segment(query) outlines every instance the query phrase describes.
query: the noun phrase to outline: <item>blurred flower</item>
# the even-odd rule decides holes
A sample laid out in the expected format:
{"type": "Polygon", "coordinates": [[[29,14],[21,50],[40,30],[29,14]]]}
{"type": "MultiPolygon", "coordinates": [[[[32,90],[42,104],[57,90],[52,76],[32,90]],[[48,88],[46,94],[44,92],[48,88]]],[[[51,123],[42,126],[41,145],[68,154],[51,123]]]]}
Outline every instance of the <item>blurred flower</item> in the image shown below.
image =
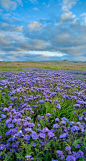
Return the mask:
{"type": "Polygon", "coordinates": [[[0,149],[2,152],[5,148],[5,145],[4,144],[0,144],[0,149]]]}
{"type": "Polygon", "coordinates": [[[23,140],[28,141],[30,140],[30,135],[26,134],[23,138],[23,140]]]}

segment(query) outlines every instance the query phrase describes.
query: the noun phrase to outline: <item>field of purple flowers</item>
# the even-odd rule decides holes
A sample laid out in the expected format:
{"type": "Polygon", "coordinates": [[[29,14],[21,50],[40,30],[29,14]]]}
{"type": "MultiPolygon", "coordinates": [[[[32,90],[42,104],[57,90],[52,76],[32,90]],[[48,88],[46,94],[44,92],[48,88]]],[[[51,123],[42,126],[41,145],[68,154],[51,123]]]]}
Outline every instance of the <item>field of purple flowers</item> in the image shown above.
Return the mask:
{"type": "Polygon", "coordinates": [[[21,71],[17,73],[11,72],[0,72],[0,161],[60,161],[85,161],[86,159],[86,98],[86,71],[59,71],[47,69],[38,69],[32,68],[34,69],[28,69],[24,71],[21,71]]]}

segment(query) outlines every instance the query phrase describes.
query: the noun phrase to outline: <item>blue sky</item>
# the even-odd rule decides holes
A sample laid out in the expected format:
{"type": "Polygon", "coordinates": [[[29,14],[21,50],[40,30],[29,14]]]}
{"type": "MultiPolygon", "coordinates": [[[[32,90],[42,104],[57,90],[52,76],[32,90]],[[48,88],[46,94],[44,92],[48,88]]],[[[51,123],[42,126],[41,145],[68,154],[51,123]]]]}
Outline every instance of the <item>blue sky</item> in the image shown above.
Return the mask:
{"type": "Polygon", "coordinates": [[[62,60],[66,59],[70,61],[86,61],[86,1],[84,0],[0,0],[0,61],[24,61],[28,60],[41,61],[58,60],[62,60]]]}

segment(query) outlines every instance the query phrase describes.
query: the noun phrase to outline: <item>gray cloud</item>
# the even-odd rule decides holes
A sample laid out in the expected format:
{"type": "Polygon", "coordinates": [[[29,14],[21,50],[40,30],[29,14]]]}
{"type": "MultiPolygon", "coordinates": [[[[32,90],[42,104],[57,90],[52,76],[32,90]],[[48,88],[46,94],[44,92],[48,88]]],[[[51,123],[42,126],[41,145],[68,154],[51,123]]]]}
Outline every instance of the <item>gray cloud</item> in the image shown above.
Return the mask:
{"type": "Polygon", "coordinates": [[[29,22],[27,25],[27,28],[31,31],[33,31],[40,28],[42,26],[39,22],[35,21],[31,21],[33,22],[29,22]]]}

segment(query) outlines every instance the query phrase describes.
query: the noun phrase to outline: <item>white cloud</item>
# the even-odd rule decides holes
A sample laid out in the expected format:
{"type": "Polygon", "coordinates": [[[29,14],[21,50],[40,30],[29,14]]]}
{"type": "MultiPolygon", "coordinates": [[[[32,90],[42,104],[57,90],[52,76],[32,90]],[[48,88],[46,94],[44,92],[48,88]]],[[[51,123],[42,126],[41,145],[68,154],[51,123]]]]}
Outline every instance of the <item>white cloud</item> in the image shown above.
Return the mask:
{"type": "Polygon", "coordinates": [[[36,0],[29,0],[30,2],[34,4],[34,3],[38,3],[38,1],[36,0]]]}
{"type": "Polygon", "coordinates": [[[86,16],[86,13],[84,13],[80,15],[81,17],[86,16]]]}
{"type": "Polygon", "coordinates": [[[64,11],[68,11],[76,4],[78,0],[63,0],[62,10],[64,11]]]}
{"type": "Polygon", "coordinates": [[[71,19],[77,17],[71,12],[65,12],[67,13],[63,13],[61,16],[61,18],[63,21],[71,19]]]}
{"type": "Polygon", "coordinates": [[[34,7],[33,10],[37,10],[35,11],[40,10],[38,8],[34,7]]]}
{"type": "Polygon", "coordinates": [[[13,31],[16,32],[22,32],[23,30],[23,26],[14,26],[14,27],[13,31]]]}
{"type": "Polygon", "coordinates": [[[47,57],[51,57],[56,56],[57,57],[61,57],[65,55],[68,55],[59,51],[55,52],[56,51],[38,51],[32,50],[34,51],[29,51],[29,54],[33,55],[31,54],[38,55],[42,55],[47,57]]]}
{"type": "Polygon", "coordinates": [[[3,8],[7,10],[11,9],[9,10],[15,10],[16,9],[18,4],[22,6],[23,5],[22,0],[15,0],[17,1],[9,0],[0,0],[2,8],[3,8]]]}
{"type": "Polygon", "coordinates": [[[35,21],[31,21],[33,22],[29,22],[27,25],[28,29],[31,31],[33,31],[40,28],[42,26],[39,22],[35,21]]]}
{"type": "Polygon", "coordinates": [[[0,24],[2,27],[8,27],[8,24],[3,22],[0,24]]]}
{"type": "Polygon", "coordinates": [[[1,59],[0,57],[0,61],[4,61],[1,59]]]}
{"type": "Polygon", "coordinates": [[[85,19],[85,26],[86,24],[86,17],[85,19]]]}
{"type": "Polygon", "coordinates": [[[86,13],[84,13],[79,16],[84,20],[84,24],[86,25],[86,13]]]}

